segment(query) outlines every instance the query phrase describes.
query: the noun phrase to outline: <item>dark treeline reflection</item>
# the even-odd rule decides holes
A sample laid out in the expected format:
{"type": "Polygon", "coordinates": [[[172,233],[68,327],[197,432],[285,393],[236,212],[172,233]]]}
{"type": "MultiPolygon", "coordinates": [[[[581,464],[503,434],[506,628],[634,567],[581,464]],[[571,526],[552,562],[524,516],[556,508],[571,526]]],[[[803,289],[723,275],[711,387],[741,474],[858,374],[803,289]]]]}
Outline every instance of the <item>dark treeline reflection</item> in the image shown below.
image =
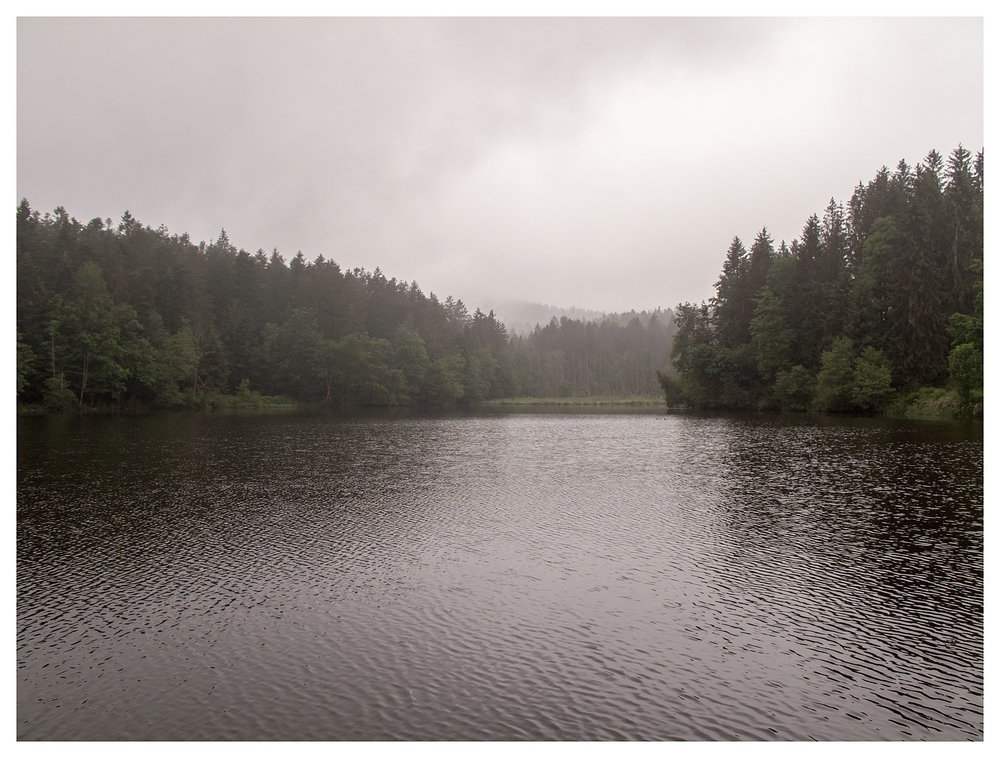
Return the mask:
{"type": "Polygon", "coordinates": [[[597,323],[555,318],[526,337],[512,336],[492,312],[469,311],[461,300],[425,295],[418,286],[361,269],[344,271],[332,260],[307,261],[301,251],[288,262],[278,251],[253,253],[233,247],[224,230],[212,244],[195,244],[186,236],[144,226],[127,212],[118,224],[97,218],[83,225],[60,208],[43,216],[22,200],[17,212],[18,399],[54,408],[121,403],[163,407],[214,405],[226,396],[230,405],[261,405],[262,395],[338,405],[387,406],[412,404],[438,406],[518,396],[657,395],[656,371],[665,367],[675,326],[670,310],[613,317],[597,323]]]}
{"type": "Polygon", "coordinates": [[[728,611],[718,617],[721,627],[756,627],[780,636],[803,657],[797,664],[827,679],[849,709],[863,715],[873,704],[896,713],[892,723],[936,724],[946,701],[923,666],[933,667],[944,681],[963,683],[962,705],[949,714],[950,724],[964,728],[978,722],[982,693],[982,666],[969,667],[983,655],[983,464],[981,431],[971,426],[901,423],[890,425],[862,420],[834,424],[744,423],[728,420],[718,504],[721,521],[717,585],[728,611]],[[857,687],[873,687],[864,697],[843,683],[847,673],[857,687]],[[827,634],[837,634],[838,645],[825,642],[827,634]]]}
{"type": "MultiPolygon", "coordinates": [[[[925,563],[920,573],[945,594],[951,573],[962,571],[961,583],[981,587],[983,539],[983,466],[981,429],[974,426],[902,422],[887,427],[862,418],[835,425],[811,423],[731,423],[723,463],[721,502],[725,504],[732,535],[744,540],[780,546],[784,540],[774,538],[801,530],[837,531],[836,555],[868,554],[880,563],[893,561],[925,563]],[[934,562],[926,564],[924,554],[933,554],[934,562]]],[[[906,571],[905,576],[918,576],[918,572],[906,571]]],[[[870,577],[877,577],[877,572],[865,572],[870,577]]]]}

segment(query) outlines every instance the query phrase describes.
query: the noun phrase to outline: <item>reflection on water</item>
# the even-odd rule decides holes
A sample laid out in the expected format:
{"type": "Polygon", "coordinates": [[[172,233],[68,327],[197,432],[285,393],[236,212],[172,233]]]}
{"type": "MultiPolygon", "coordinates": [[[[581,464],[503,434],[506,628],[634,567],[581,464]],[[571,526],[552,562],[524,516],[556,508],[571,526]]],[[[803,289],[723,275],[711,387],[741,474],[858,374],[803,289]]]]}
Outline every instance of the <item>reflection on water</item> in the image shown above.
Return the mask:
{"type": "Polygon", "coordinates": [[[983,739],[983,460],[981,427],[873,421],[684,416],[658,413],[498,413],[338,417],[166,415],[143,418],[20,418],[18,422],[18,736],[31,739],[983,739]]]}

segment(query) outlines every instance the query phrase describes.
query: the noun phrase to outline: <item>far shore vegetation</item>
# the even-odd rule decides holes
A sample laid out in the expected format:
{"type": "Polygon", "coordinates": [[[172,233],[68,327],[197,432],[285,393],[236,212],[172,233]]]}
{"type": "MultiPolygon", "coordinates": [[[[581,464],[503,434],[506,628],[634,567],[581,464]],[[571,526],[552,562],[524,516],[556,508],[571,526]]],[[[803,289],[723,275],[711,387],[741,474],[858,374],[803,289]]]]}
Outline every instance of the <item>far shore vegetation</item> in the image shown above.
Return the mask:
{"type": "Polygon", "coordinates": [[[20,412],[141,412],[158,409],[277,410],[322,404],[329,407],[582,406],[664,406],[673,408],[862,414],[921,419],[982,417],[983,400],[983,152],[973,156],[960,145],[946,161],[934,150],[915,169],[902,162],[857,188],[846,207],[831,200],[823,215],[809,217],[798,239],[776,245],[764,228],[748,249],[734,237],[710,302],[591,319],[554,318],[525,335],[511,334],[493,312],[469,311],[461,300],[425,295],[419,286],[362,269],[344,271],[332,260],[235,249],[224,230],[211,245],[144,225],[126,212],[119,222],[97,218],[82,224],[61,208],[42,215],[23,200],[17,210],[17,401],[20,412]]]}
{"type": "Polygon", "coordinates": [[[661,395],[654,396],[630,397],[527,397],[505,398],[486,401],[481,405],[494,406],[632,406],[663,407],[665,401],[661,395]]]}

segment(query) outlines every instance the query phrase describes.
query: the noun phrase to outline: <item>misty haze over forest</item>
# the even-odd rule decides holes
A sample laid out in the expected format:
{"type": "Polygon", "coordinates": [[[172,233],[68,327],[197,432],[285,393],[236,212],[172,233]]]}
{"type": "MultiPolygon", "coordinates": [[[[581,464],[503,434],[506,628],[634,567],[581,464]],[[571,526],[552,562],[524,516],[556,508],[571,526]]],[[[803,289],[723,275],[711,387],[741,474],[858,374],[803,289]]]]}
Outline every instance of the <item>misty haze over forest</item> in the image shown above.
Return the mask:
{"type": "Polygon", "coordinates": [[[485,310],[494,311],[498,319],[503,322],[511,335],[527,336],[538,326],[544,326],[554,319],[559,320],[564,317],[571,320],[588,321],[612,320],[623,326],[635,317],[645,326],[654,312],[660,320],[670,322],[673,318],[672,310],[658,308],[648,311],[637,312],[633,310],[626,313],[609,313],[574,307],[564,308],[545,304],[510,300],[497,302],[487,299],[479,305],[485,310]]]}
{"type": "Polygon", "coordinates": [[[926,413],[960,416],[981,415],[983,391],[983,238],[985,158],[959,145],[946,160],[935,150],[913,169],[903,160],[859,185],[846,206],[833,202],[806,220],[801,237],[777,247],[765,227],[748,248],[734,236],[712,300],[671,309],[569,318],[548,306],[512,303],[511,314],[529,318],[510,329],[493,309],[470,311],[460,298],[425,295],[419,284],[363,269],[343,270],[336,261],[237,249],[224,230],[211,245],[141,223],[126,212],[119,223],[97,217],[83,225],[60,207],[43,215],[23,199],[17,214],[18,395],[53,411],[95,405],[215,407],[231,403],[260,404],[269,396],[344,406],[445,406],[513,398],[652,397],[658,380],[668,404],[718,408],[881,412],[894,401],[897,414],[926,413]]]}
{"type": "Polygon", "coordinates": [[[803,407],[836,339],[852,339],[891,362],[878,379],[878,408],[893,393],[946,379],[951,348],[968,344],[965,388],[976,388],[978,247],[983,177],[982,19],[564,18],[87,19],[25,18],[18,20],[18,285],[19,385],[25,400],[55,407],[101,403],[203,404],[239,391],[348,404],[436,404],[528,396],[651,395],[680,368],[675,396],[695,405],[747,408],[786,403],[772,394],[796,370],[795,407],[803,407]],[[873,230],[887,236],[896,266],[913,259],[915,280],[869,268],[873,230]],[[859,287],[867,275],[909,304],[878,306],[859,287]],[[964,145],[944,163],[938,145],[964,145]],[[865,194],[866,176],[895,188],[877,189],[865,194]],[[948,324],[953,315],[972,321],[957,333],[948,324]],[[893,222],[890,232],[873,224],[880,214],[893,222]],[[92,351],[84,336],[108,334],[92,351]]]}
{"type": "Polygon", "coordinates": [[[903,158],[914,166],[933,148],[983,145],[983,23],[977,18],[747,19],[652,18],[640,19],[434,19],[20,18],[17,27],[17,193],[43,211],[62,206],[78,218],[133,216],[210,243],[224,226],[234,246],[337,260],[346,269],[381,270],[472,303],[523,301],[620,314],[709,298],[732,236],[749,239],[766,225],[777,244],[798,237],[803,220],[835,199],[845,203],[858,181],[903,158]]]}

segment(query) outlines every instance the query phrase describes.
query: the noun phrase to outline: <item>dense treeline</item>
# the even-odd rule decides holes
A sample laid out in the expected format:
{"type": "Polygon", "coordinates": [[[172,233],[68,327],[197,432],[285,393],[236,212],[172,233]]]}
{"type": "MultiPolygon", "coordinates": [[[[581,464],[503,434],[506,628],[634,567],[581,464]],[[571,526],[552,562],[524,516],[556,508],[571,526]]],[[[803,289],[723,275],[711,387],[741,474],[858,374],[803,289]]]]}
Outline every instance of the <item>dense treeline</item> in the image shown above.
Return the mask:
{"type": "Polygon", "coordinates": [[[518,359],[526,365],[525,380],[522,390],[524,395],[533,397],[628,396],[653,395],[658,393],[657,370],[665,370],[675,329],[672,312],[657,310],[651,312],[631,313],[626,321],[617,314],[599,321],[581,321],[563,317],[557,321],[554,317],[545,327],[537,326],[528,338],[514,337],[511,342],[518,359]]]}
{"type": "Polygon", "coordinates": [[[893,173],[884,167],[867,185],[859,183],[846,209],[832,200],[822,217],[809,217],[798,240],[776,247],[764,228],[747,250],[738,237],[732,241],[711,302],[678,305],[672,359],[680,378],[660,376],[669,403],[708,408],[772,408],[834,412],[877,412],[922,388],[929,398],[953,390],[966,412],[983,394],[983,151],[974,156],[959,145],[946,162],[934,150],[914,170],[901,160],[893,173]]]}
{"type": "Polygon", "coordinates": [[[210,407],[222,404],[252,404],[273,396],[339,405],[440,405],[520,396],[631,395],[657,393],[656,370],[664,368],[675,327],[671,313],[641,314],[625,324],[554,320],[526,337],[511,337],[493,313],[469,312],[461,300],[424,295],[417,284],[388,279],[379,269],[344,271],[331,260],[307,261],[301,252],[288,261],[277,252],[236,250],[223,231],[215,242],[195,244],[186,236],[144,226],[126,212],[119,224],[97,218],[83,225],[60,208],[42,216],[24,200],[17,209],[17,385],[19,402],[57,409],[114,405],[210,407]]]}

